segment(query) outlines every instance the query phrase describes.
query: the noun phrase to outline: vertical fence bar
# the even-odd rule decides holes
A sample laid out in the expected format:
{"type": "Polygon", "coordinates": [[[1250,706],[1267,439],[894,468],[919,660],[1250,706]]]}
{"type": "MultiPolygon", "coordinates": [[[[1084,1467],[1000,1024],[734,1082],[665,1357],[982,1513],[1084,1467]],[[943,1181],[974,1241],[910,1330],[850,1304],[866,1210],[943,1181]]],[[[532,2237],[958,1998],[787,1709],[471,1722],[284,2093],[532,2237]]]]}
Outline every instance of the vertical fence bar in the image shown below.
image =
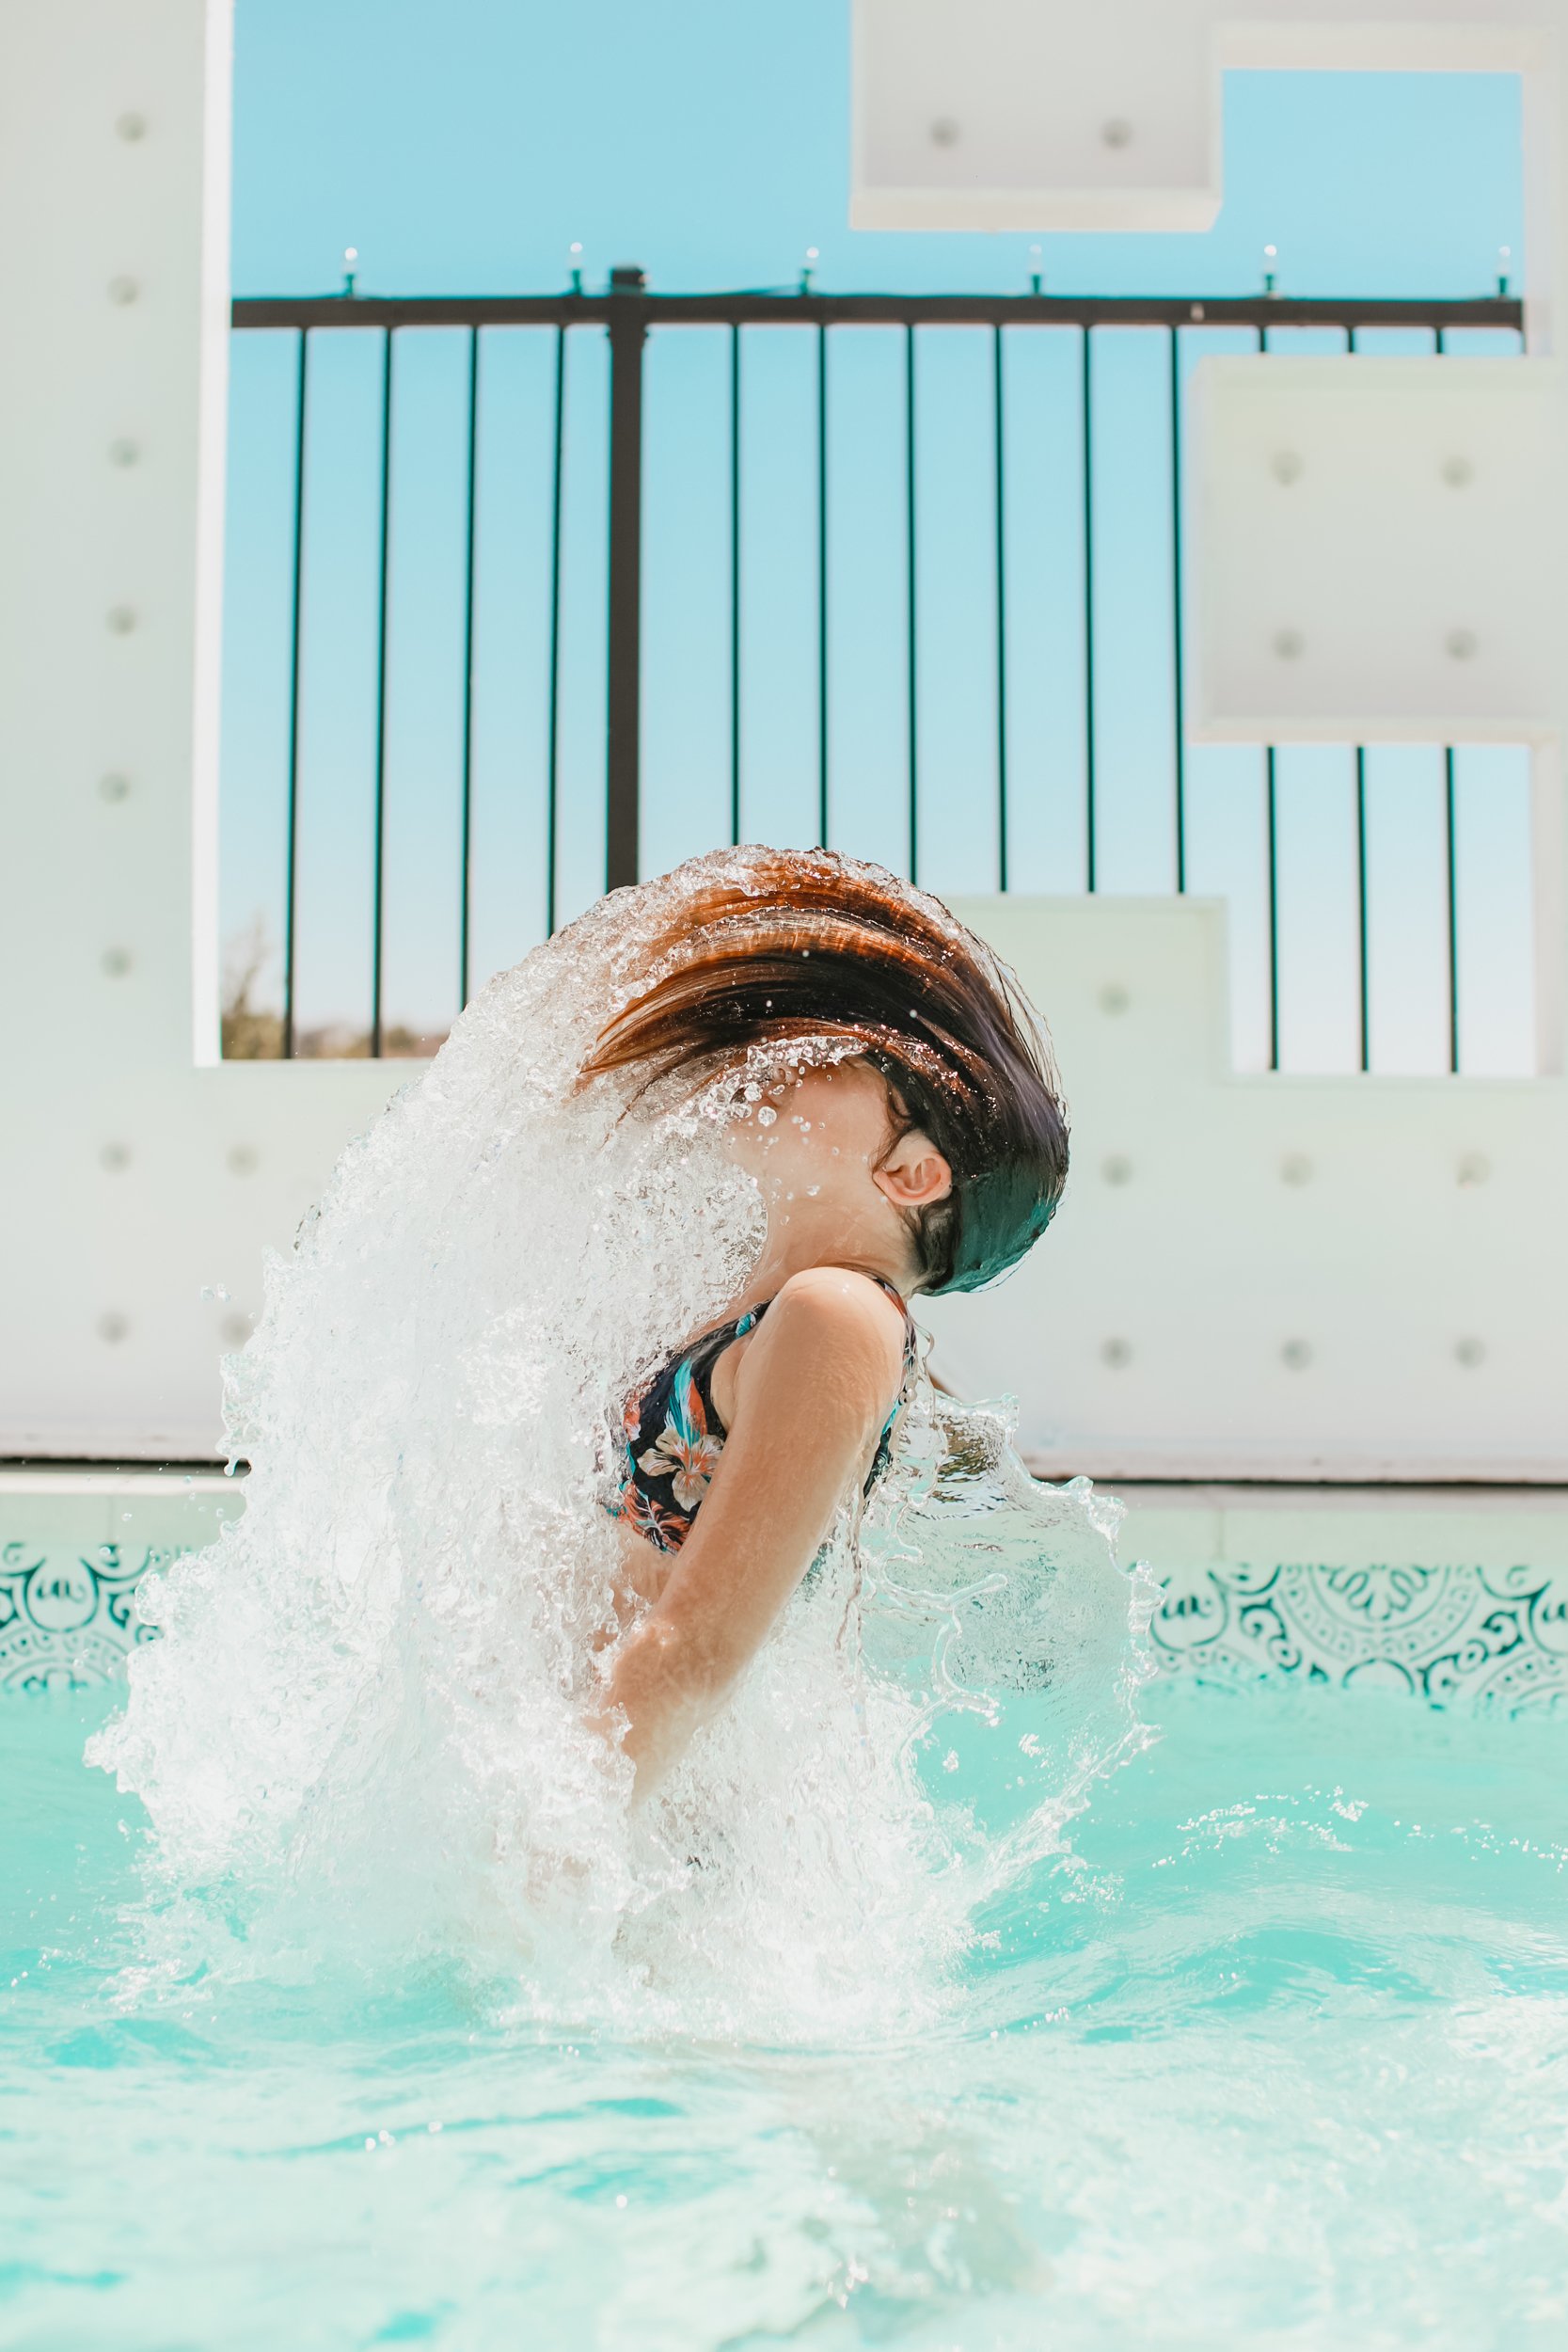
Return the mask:
{"type": "Polygon", "coordinates": [[[1280,1067],[1279,964],[1276,756],[1275,746],[1269,745],[1265,753],[1266,811],[1266,834],[1268,882],[1269,1044],[1269,1070],[1276,1073],[1280,1067]]]}
{"type": "MultiPolygon", "coordinates": [[[[1367,791],[1365,746],[1354,746],[1357,854],[1358,933],[1359,1064],[1362,1073],[1370,1072],[1370,908],[1368,880],[1367,791]]],[[[1346,327],[1346,355],[1356,355],[1356,329],[1353,326],[1346,327]]]]}
{"type": "MultiPolygon", "coordinates": [[[[1275,749],[1272,744],[1265,747],[1266,850],[1267,866],[1267,930],[1269,982],[1269,1070],[1276,1073],[1279,1067],[1279,954],[1277,828],[1277,787],[1275,749]]],[[[1267,354],[1267,328],[1259,326],[1257,331],[1259,355],[1267,354]]]]}
{"type": "Polygon", "coordinates": [[[610,293],[614,305],[609,326],[611,369],[607,728],[607,890],[635,883],[639,876],[640,761],[641,508],[642,364],[646,325],[642,293],[645,281],[641,269],[621,268],[610,271],[610,293]]]}
{"type": "Polygon", "coordinates": [[[386,773],[388,654],[391,445],[394,328],[385,329],[382,394],[382,457],[380,497],[380,566],[377,646],[377,696],[374,761],[374,834],[372,935],[372,1015],[369,1047],[371,1058],[383,1055],[384,943],[386,834],[386,773]]]}
{"type": "Polygon", "coordinates": [[[1181,895],[1186,889],[1186,821],[1185,800],[1184,691],[1180,339],[1180,330],[1173,325],[1168,331],[1171,480],[1173,661],[1174,813],[1177,892],[1181,895]]]}
{"type": "Polygon", "coordinates": [[[1007,760],[1006,578],[1005,439],[1004,332],[999,324],[993,329],[993,407],[995,516],[997,751],[998,809],[998,888],[1004,895],[1008,889],[1008,784],[1007,760]]]}
{"type": "Polygon", "coordinates": [[[1449,1066],[1450,1074],[1457,1074],[1460,1067],[1458,946],[1458,902],[1455,830],[1455,756],[1452,745],[1445,747],[1445,833],[1447,900],[1449,1066]]]}
{"type": "Polygon", "coordinates": [[[562,325],[556,329],[553,429],[553,460],[546,743],[546,936],[553,935],[556,924],[561,616],[562,546],[566,328],[562,325]]]}
{"type": "MultiPolygon", "coordinates": [[[[1451,745],[1445,747],[1445,849],[1448,943],[1448,974],[1449,1068],[1451,1075],[1459,1072],[1458,889],[1456,866],[1454,752],[1451,745]]],[[[1446,357],[1446,337],[1441,325],[1434,329],[1434,356],[1446,357]]]]}
{"type": "Polygon", "coordinates": [[[290,711],[288,739],[286,850],[281,1057],[293,1059],[295,1050],[294,1014],[298,863],[298,825],[304,523],[309,327],[299,330],[295,404],[293,568],[290,670],[290,711]]]}
{"type": "Polygon", "coordinates": [[[817,327],[817,381],[816,501],[818,548],[817,608],[818,795],[818,846],[829,847],[829,791],[830,722],[829,685],[829,505],[828,484],[828,329],[824,323],[817,327]]]}
{"type": "Polygon", "coordinates": [[[911,322],[905,326],[906,526],[907,577],[907,695],[909,871],[911,882],[918,882],[919,812],[917,640],[918,636],[917,572],[915,328],[911,322]]]}
{"type": "Polygon", "coordinates": [[[736,322],[730,328],[730,706],[731,728],[730,757],[731,844],[738,845],[741,835],[741,328],[736,322]]]}
{"type": "Polygon", "coordinates": [[[479,327],[471,326],[468,332],[468,396],[465,609],[465,683],[462,731],[462,813],[459,968],[459,1009],[467,1005],[470,991],[472,792],[472,754],[474,700],[475,577],[479,346],[479,327]]]}
{"type": "Polygon", "coordinates": [[[1095,708],[1095,644],[1093,530],[1092,330],[1086,323],[1082,329],[1082,423],[1085,734],[1085,887],[1091,895],[1096,891],[1098,875],[1097,836],[1095,708]]]}
{"type": "Polygon", "coordinates": [[[1368,862],[1366,749],[1358,744],[1354,749],[1356,814],[1358,919],[1359,995],[1359,1066],[1363,1074],[1370,1071],[1370,922],[1368,862]]]}

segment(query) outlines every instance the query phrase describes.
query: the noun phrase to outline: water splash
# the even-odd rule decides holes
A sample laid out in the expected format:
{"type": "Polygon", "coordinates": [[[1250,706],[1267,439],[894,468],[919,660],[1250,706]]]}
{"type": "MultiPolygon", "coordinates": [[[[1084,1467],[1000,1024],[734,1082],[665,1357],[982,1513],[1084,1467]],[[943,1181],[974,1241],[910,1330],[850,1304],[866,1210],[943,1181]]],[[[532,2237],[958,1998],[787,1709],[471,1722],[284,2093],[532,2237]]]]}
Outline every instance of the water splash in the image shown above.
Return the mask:
{"type": "Polygon", "coordinates": [[[611,898],[474,999],[435,1062],[345,1154],[288,1257],[270,1260],[259,1327],[227,1370],[228,1444],[251,1461],[245,1513],[213,1546],[143,1586],[140,1607],[164,1638],[135,1652],[127,1711],[88,1750],[147,1805],[164,1917],[226,1923],[199,1965],[298,1966],[347,1947],[363,1965],[456,1964],[525,2014],[793,2037],[932,2010],[998,1900],[1016,1899],[1099,1777],[1135,1746],[1143,1588],[1116,1566],[1113,1519],[1085,1484],[1047,1490],[1026,1477],[996,1410],[966,1411],[923,1387],[902,1422],[893,1472],[859,1526],[847,1508],[773,1639],[654,1804],[630,1816],[626,1764],[588,1728],[621,1537],[602,1509],[608,1435],[635,1382],[739,1293],[764,1238],[759,1195],[721,1146],[736,1089],[628,1105],[625,1081],[574,1082],[592,1038],[648,976],[652,947],[689,892],[749,866],[737,850],[611,898]]]}

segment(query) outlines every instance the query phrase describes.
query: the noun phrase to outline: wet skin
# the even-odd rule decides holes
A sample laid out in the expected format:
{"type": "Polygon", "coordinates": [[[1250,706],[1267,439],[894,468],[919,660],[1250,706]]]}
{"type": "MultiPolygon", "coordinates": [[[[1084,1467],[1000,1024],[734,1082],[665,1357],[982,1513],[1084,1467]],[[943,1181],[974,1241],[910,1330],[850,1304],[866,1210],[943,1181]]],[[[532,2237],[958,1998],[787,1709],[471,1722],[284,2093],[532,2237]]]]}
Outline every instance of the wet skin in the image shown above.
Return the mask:
{"type": "Polygon", "coordinates": [[[770,1630],[826,1535],[844,1495],[865,1476],[902,1379],[904,1320],[874,1276],[910,1296],[920,1281],[911,1214],[951,1190],[950,1168],[919,1129],[901,1135],[884,1079],[865,1061],[852,1060],[804,1071],[770,1087],[730,1129],[729,1149],[758,1183],[768,1220],[765,1247],[751,1282],[721,1321],[770,1300],[768,1317],[721,1356],[713,1375],[713,1401],[726,1430],[725,1448],[689,1537],[674,1555],[627,1535],[621,1613],[630,1626],[609,1661],[603,1724],[635,1764],[637,1797],[644,1797],[676,1760],[697,1726],[718,1709],[770,1630]]]}

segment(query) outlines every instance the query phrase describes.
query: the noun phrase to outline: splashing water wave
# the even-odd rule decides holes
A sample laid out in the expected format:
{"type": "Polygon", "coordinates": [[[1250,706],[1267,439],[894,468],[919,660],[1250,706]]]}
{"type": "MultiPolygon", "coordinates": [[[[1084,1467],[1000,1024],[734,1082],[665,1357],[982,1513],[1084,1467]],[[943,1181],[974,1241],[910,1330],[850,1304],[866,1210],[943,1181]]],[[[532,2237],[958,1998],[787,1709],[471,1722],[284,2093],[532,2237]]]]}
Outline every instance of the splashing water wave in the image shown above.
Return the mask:
{"type": "Polygon", "coordinates": [[[901,1420],[893,1470],[863,1515],[847,1508],[772,1640],[655,1803],[631,1815],[626,1765],[588,1727],[622,1538],[602,1503],[608,1435],[636,1381],[740,1292],[764,1239],[759,1194],[721,1147],[725,1120],[749,1114],[732,1084],[684,1102],[575,1077],[605,1018],[641,990],[682,899],[722,871],[746,886],[747,853],[731,851],[608,899],[473,1000],[433,1065],[345,1154],[289,1257],[270,1260],[260,1327],[226,1374],[229,1442],[251,1462],[244,1517],[143,1589],[141,1607],[163,1637],[135,1653],[128,1709],[88,1749],[147,1804],[163,1915],[207,1922],[202,1967],[267,1966],[351,1947],[356,1963],[454,1965],[536,2018],[798,2038],[871,2021],[907,2025],[942,2005],[962,1955],[1029,1887],[1099,1778],[1136,1749],[1148,1581],[1116,1565],[1115,1510],[1086,1486],[1038,1487],[1011,1453],[1003,1413],[960,1407],[922,1382],[901,1420]]]}

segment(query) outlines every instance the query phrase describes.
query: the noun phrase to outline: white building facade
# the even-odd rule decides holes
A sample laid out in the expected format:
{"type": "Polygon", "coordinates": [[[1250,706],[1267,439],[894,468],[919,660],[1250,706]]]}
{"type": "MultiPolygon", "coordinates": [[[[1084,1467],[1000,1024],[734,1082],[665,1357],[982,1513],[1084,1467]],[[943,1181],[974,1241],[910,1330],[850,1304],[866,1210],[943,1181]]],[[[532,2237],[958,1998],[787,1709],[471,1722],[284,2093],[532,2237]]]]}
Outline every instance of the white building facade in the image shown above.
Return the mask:
{"type": "MultiPolygon", "coordinates": [[[[1229,1064],[1224,910],[1203,900],[994,898],[961,905],[1049,1009],[1074,1114],[1076,1173],[1056,1229],[1032,1263],[992,1297],[932,1311],[940,1370],[970,1393],[1015,1392],[1024,1447],[1040,1470],[1129,1476],[1542,1481],[1568,1478],[1567,928],[1561,771],[1567,404],[1552,347],[1564,310],[1568,10],[1560,0],[1506,0],[1506,22],[1478,27],[1458,6],[1254,8],[1241,24],[1208,0],[1109,0],[1095,10],[993,0],[860,0],[853,221],[867,227],[1190,229],[1213,217],[1220,73],[1225,65],[1506,67],[1527,77],[1530,208],[1529,358],[1502,370],[1453,361],[1207,361],[1186,458],[1198,502],[1189,558],[1196,730],[1215,739],[1526,741],[1534,745],[1539,1073],[1523,1079],[1238,1076],[1229,1064]]],[[[7,799],[5,1264],[0,1280],[0,1451],[13,1455],[165,1460],[210,1456],[218,1442],[217,1362],[258,1306],[262,1251],[284,1248],[342,1147],[413,1073],[408,1065],[218,1059],[215,810],[228,307],[229,11],[195,0],[14,0],[0,28],[5,84],[25,94],[0,143],[12,338],[33,361],[4,375],[0,765],[7,799]]]]}

